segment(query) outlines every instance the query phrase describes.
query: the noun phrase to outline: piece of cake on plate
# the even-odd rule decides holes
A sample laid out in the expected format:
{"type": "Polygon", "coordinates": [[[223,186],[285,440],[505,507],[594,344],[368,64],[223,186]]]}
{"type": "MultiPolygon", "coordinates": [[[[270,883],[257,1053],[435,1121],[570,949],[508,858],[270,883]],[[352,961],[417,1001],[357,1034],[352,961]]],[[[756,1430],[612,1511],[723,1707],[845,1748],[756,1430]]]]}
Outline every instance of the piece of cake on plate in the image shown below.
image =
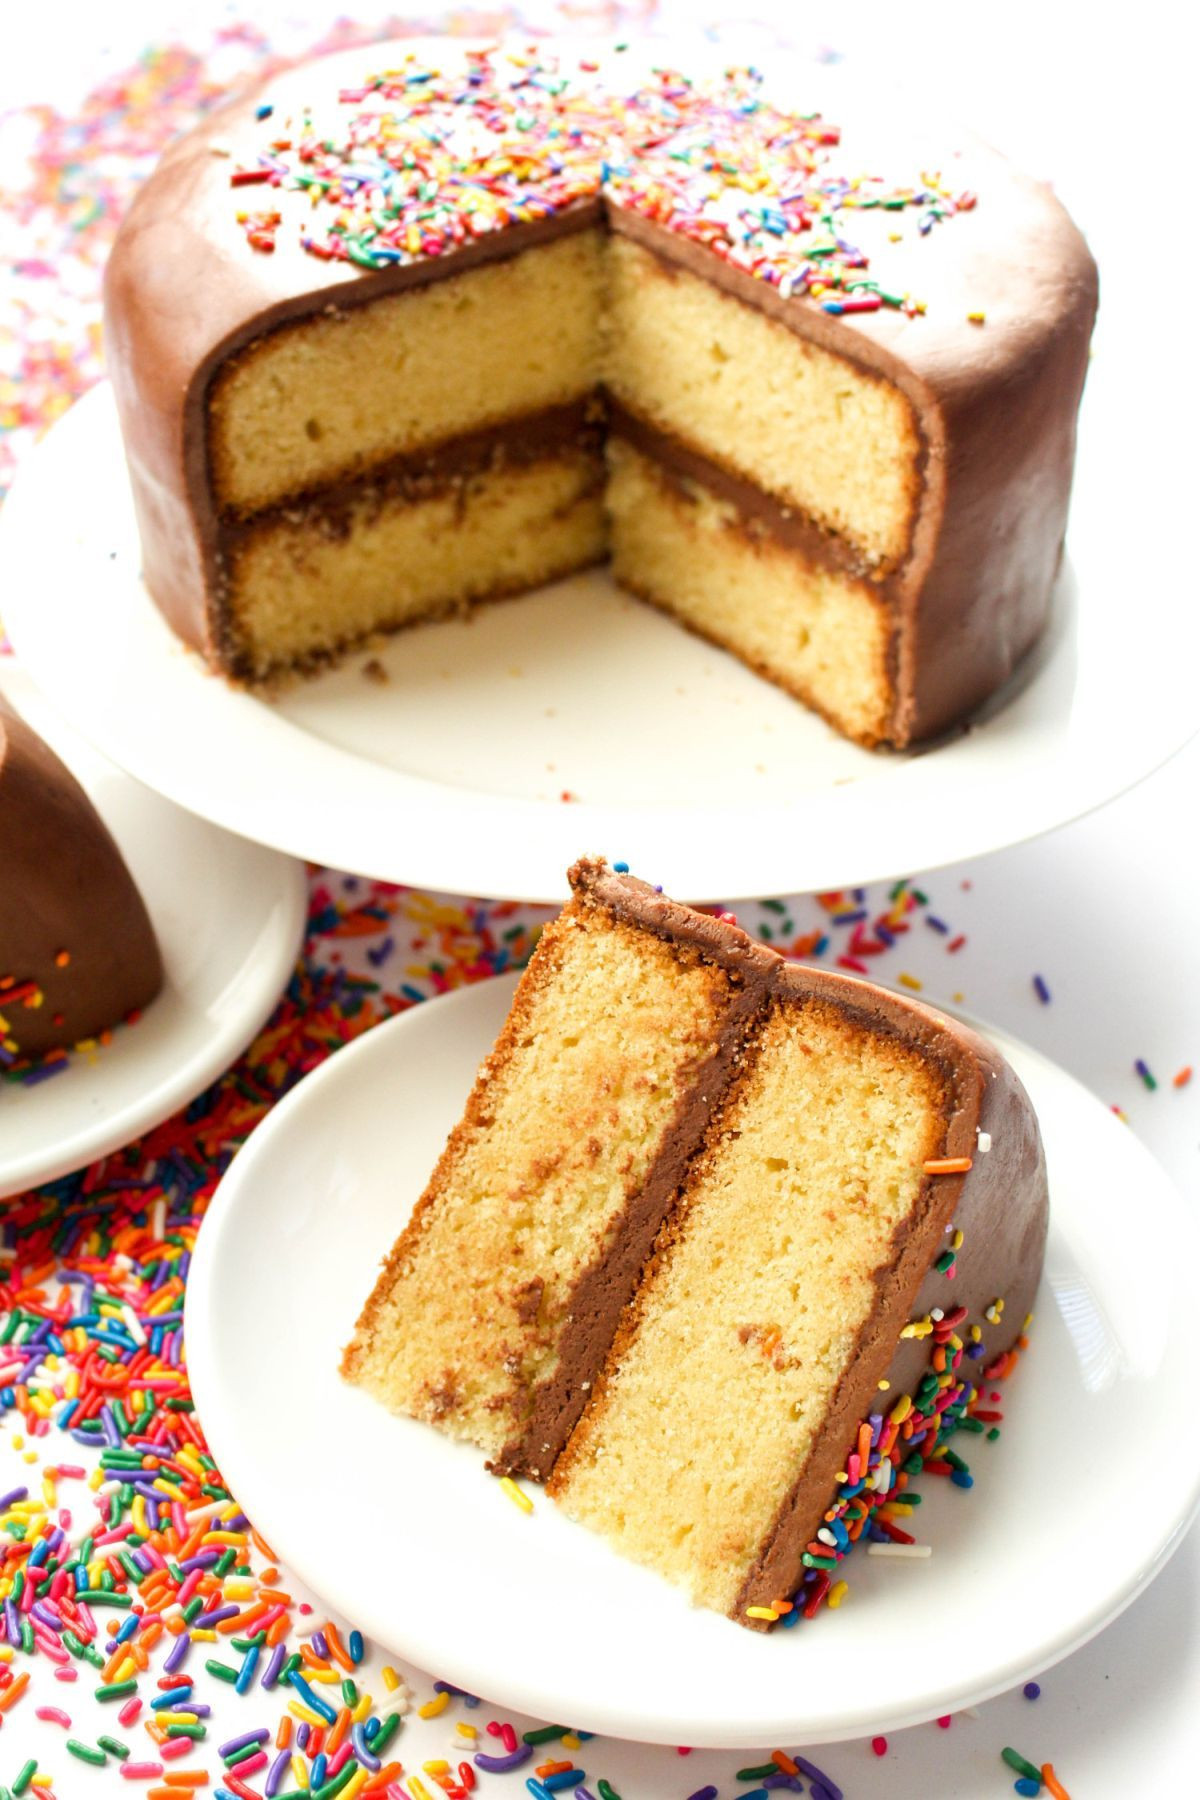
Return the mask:
{"type": "Polygon", "coordinates": [[[481,1446],[495,1471],[544,1478],[562,1508],[709,1605],[750,1626],[767,1626],[807,1584],[822,1596],[839,1559],[973,1405],[980,1380],[1003,1371],[1020,1340],[1040,1274],[1048,1213],[1045,1171],[1036,1119],[1016,1075],[979,1036],[927,1007],[859,981],[786,962],[725,920],[675,904],[637,880],[585,860],[571,870],[572,900],[544,935],[430,1183],[385,1263],[343,1360],[344,1373],[387,1405],[481,1446]]]}

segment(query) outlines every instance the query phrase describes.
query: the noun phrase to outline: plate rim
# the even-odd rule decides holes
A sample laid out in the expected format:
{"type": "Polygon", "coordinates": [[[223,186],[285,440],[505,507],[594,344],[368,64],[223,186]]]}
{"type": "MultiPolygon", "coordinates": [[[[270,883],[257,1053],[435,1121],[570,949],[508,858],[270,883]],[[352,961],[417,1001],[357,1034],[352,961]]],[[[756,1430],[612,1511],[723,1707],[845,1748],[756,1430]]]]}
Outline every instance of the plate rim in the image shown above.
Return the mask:
{"type": "MultiPolygon", "coordinates": [[[[585,1729],[627,1740],[667,1744],[685,1741],[706,1749],[755,1749],[768,1737],[814,1745],[848,1741],[878,1731],[899,1731],[995,1698],[1048,1669],[1089,1642],[1130,1606],[1167,1564],[1200,1511],[1200,1447],[1184,1501],[1175,1507],[1173,1524],[1153,1553],[1128,1569],[1123,1580],[1070,1624],[1062,1626],[1034,1651],[1012,1656],[966,1690],[888,1712],[852,1704],[827,1723],[775,1721],[767,1728],[706,1720],[704,1735],[681,1738],[677,1727],[658,1725],[649,1713],[633,1722],[589,1695],[584,1712],[572,1718],[585,1729]]],[[[205,1416],[204,1393],[221,1391],[213,1343],[199,1320],[217,1294],[218,1240],[227,1232],[261,1159],[272,1154],[276,1138],[293,1130],[293,1118],[310,1103],[311,1083],[353,1080],[359,1067],[375,1057],[387,1058],[392,1042],[426,1012],[427,1000],[374,1026],[319,1065],[279,1102],[239,1151],[215,1191],[193,1254],[185,1300],[190,1376],[199,1411],[205,1416]]],[[[344,1598],[304,1556],[295,1559],[268,1519],[257,1518],[250,1503],[251,1516],[280,1554],[314,1590],[350,1616],[375,1641],[424,1669],[429,1663],[414,1639],[380,1627],[372,1601],[365,1610],[359,1597],[348,1610],[344,1598]]],[[[536,1717],[549,1716],[540,1692],[516,1670],[505,1669],[498,1686],[490,1670],[472,1662],[469,1641],[454,1667],[436,1671],[466,1690],[536,1717]]],[[[955,1006],[941,1008],[985,1034],[1007,1055],[1010,1047],[1079,1092],[1117,1132],[1121,1125],[1079,1079],[1033,1046],[955,1006]]],[[[466,1011],[477,989],[514,988],[520,972],[505,972],[435,997],[435,1004],[466,1011]]],[[[1187,1217],[1193,1237],[1198,1230],[1177,1187],[1140,1138],[1128,1138],[1187,1217]]],[[[217,1445],[225,1431],[208,1416],[205,1433],[235,1493],[240,1489],[217,1445]]]]}
{"type": "MultiPolygon", "coordinates": [[[[936,773],[939,756],[958,755],[964,780],[992,719],[941,747],[904,758],[902,806],[895,807],[893,783],[857,778],[804,794],[789,804],[690,806],[577,802],[569,807],[435,781],[381,764],[306,730],[259,700],[228,687],[175,639],[143,589],[129,599],[126,616],[159,634],[156,665],[221,736],[252,716],[244,780],[214,780],[200,757],[177,766],[161,754],[161,728],[125,723],[60,656],[64,634],[50,630],[43,590],[35,606],[17,581],[6,604],[9,634],[43,688],[107,756],[187,810],[292,855],[373,877],[445,892],[486,891],[498,899],[555,902],[562,898],[561,873],[583,846],[601,847],[664,874],[664,885],[684,898],[706,901],[857,885],[915,867],[930,869],[1029,840],[1098,809],[1150,776],[1200,731],[1200,707],[1180,702],[1162,711],[1157,732],[1091,734],[1062,746],[1037,781],[1027,780],[1019,795],[991,765],[982,769],[971,805],[959,780],[949,796],[936,773]],[[691,830],[662,832],[667,818],[687,820],[691,830]],[[348,788],[357,795],[354,809],[332,805],[348,788]],[[399,828],[381,832],[377,820],[390,812],[399,828]],[[804,866],[823,855],[830,866],[804,866]]],[[[101,381],[56,422],[22,467],[0,520],[0,560],[27,561],[43,488],[77,434],[108,407],[107,431],[117,432],[109,385],[101,381]]],[[[1074,634],[1085,632],[1087,608],[1076,597],[1074,634]]],[[[38,558],[45,588],[46,548],[38,558]]]]}
{"type": "MultiPolygon", "coordinates": [[[[308,902],[307,881],[303,863],[281,851],[246,840],[182,808],[109,761],[107,771],[128,791],[138,791],[140,804],[185,813],[199,842],[234,838],[248,863],[253,861],[253,880],[247,883],[251,902],[265,923],[277,909],[283,909],[267,951],[251,937],[238,976],[253,969],[256,979],[240,1010],[198,1039],[190,1057],[164,1071],[166,1045],[142,1046],[137,1026],[129,1027],[127,1063],[130,1095],[115,1111],[110,1107],[66,1140],[58,1132],[46,1153],[7,1157],[0,1151],[0,1200],[71,1175],[126,1146],[186,1106],[242,1054],[277,1004],[303,945],[308,902]]],[[[69,744],[79,733],[42,695],[18,659],[0,655],[0,692],[9,693],[20,710],[31,704],[53,712],[59,754],[69,765],[69,744]]],[[[65,1094],[73,1078],[85,1083],[106,1054],[101,1048],[94,1063],[83,1061],[56,1079],[55,1095],[65,1094]]],[[[179,883],[192,917],[204,910],[209,890],[199,882],[179,883]]],[[[104,822],[111,802],[93,792],[87,768],[76,776],[104,822]]],[[[20,1106],[21,1085],[15,1082],[0,1100],[5,1109],[20,1106]]]]}

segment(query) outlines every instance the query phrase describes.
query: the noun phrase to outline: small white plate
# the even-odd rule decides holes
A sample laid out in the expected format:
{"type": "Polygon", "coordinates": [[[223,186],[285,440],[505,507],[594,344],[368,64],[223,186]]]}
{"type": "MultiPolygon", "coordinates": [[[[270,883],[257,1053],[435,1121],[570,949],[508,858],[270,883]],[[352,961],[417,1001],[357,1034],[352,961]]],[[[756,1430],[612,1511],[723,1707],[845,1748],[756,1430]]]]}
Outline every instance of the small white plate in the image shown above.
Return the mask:
{"type": "Polygon", "coordinates": [[[836,1613],[766,1639],[688,1605],[678,1592],[569,1521],[535,1488],[535,1514],[524,1516],[484,1471],[482,1455],[421,1424],[394,1417],[338,1376],[338,1359],[382,1258],[405,1222],[511,1001],[513,979],[501,977],[413,1009],[341,1051],[279,1105],[233,1162],[206,1217],[189,1275],[186,1321],[191,1381],[210,1442],[231,1488],[282,1559],[376,1641],[468,1691],[546,1719],[650,1742],[751,1748],[779,1742],[823,1742],[916,1723],[1004,1691],[1084,1643],[1143,1589],[1182,1537],[1200,1488],[1200,1440],[1180,1423],[1191,1416],[1197,1226],[1169,1182],[1131,1132],[1071,1078],[1031,1050],[992,1033],[1025,1081],[1041,1118],[1050,1167],[1054,1222],[1031,1348],[1005,1397],[1002,1440],[972,1440],[973,1492],[925,1483],[920,1535],[935,1546],[930,1560],[850,1559],[850,1601],[836,1613]],[[327,1449],[315,1456],[297,1427],[302,1419],[321,1419],[327,1449]]]}
{"type": "MultiPolygon", "coordinates": [[[[138,546],[111,392],[98,388],[56,425],[22,472],[0,522],[5,624],[39,684],[106,754],[169,798],[227,828],[331,867],[446,891],[555,902],[563,898],[563,871],[583,849],[630,861],[683,899],[715,899],[833,888],[962,859],[1023,840],[1076,817],[1128,788],[1172,755],[1200,724],[1193,670],[1200,659],[1200,609],[1179,607],[1170,535],[1113,530],[1113,519],[1136,517],[1123,432],[1123,403],[1104,392],[1104,364],[1094,369],[1085,405],[1068,566],[1059,584],[1051,630],[1004,703],[968,732],[916,756],[875,755],[850,744],[778,689],[617,590],[605,572],[592,572],[460,620],[400,633],[376,653],[390,680],[377,686],[362,675],[367,652],[270,703],[228,687],[174,638],[140,583],[138,546]]],[[[1161,492],[1146,516],[1166,516],[1161,492]]]]}
{"type": "Polygon", "coordinates": [[[189,1102],[230,1065],[268,1016],[289,977],[302,941],[307,899],[304,869],[289,858],[239,839],[182,811],[107,763],[63,724],[12,660],[0,657],[0,687],[75,774],[114,836],[146,902],[163,955],[165,987],[134,1025],[117,1027],[110,1043],[95,1051],[73,1053],[65,1070],[34,1086],[0,1082],[0,1198],[53,1179],[121,1147],[189,1102]]]}

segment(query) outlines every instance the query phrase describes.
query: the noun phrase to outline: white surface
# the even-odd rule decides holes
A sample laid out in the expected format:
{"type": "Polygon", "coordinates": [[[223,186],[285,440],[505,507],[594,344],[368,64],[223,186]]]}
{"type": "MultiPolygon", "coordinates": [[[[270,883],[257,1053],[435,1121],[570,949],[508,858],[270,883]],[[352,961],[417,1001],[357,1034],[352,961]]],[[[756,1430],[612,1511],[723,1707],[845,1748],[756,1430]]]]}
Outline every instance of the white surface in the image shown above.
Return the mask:
{"type": "Polygon", "coordinates": [[[417,1197],[512,999],[513,980],[505,977],[425,1005],[375,1030],[307,1078],[268,1118],[225,1175],[199,1239],[189,1278],[186,1317],[192,1387],[219,1464],[240,1500],[284,1560],[380,1642],[469,1690],[543,1716],[650,1741],[758,1746],[788,1740],[823,1742],[905,1725],[975,1703],[1042,1669],[1095,1632],[1142,1589],[1177,1543],[1200,1493],[1200,1441],[1180,1435],[1176,1420],[1189,1403],[1194,1271],[1200,1236],[1186,1206],[1135,1138],[1069,1077],[1033,1051],[1000,1039],[1034,1099],[1046,1141],[1052,1192],[1051,1240],[1029,1361],[1003,1395],[1002,1443],[969,1440],[975,1490],[924,1483],[919,1535],[935,1547],[928,1562],[852,1558],[855,1605],[833,1618],[764,1639],[689,1604],[657,1577],[617,1557],[600,1539],[565,1520],[538,1489],[534,1516],[523,1515],[484,1472],[481,1455],[422,1424],[393,1417],[337,1376],[337,1360],[379,1265],[417,1197]],[[298,1483],[290,1453],[297,1408],[314,1409],[346,1454],[319,1458],[298,1483]],[[530,1594],[549,1591],[587,1622],[567,1657],[530,1594]],[[954,1657],[936,1654],[949,1620],[968,1610],[988,1626],[956,1643],[954,1657]],[[489,1595],[467,1632],[446,1594],[461,1587],[489,1595]],[[1111,1519],[1137,1517],[1136,1528],[1112,1534],[1100,1565],[1092,1547],[1111,1519]],[[1099,1483],[1079,1479],[1104,1446],[1119,1445],[1099,1483]],[[420,1546],[418,1556],[379,1559],[382,1540],[420,1546]],[[336,1565],[328,1557],[328,1519],[345,1528],[336,1565]],[[1123,1225],[1135,1191],[1142,1232],[1130,1242],[1123,1225]],[[1142,1471],[1171,1463],[1173,1480],[1148,1487],[1142,1471]],[[285,1364],[258,1347],[287,1343],[285,1364]]]}
{"type": "Polygon", "coordinates": [[[117,1027],[110,1043],[92,1052],[75,1052],[64,1071],[32,1087],[0,1083],[0,1198],[57,1177],[124,1145],[186,1104],[229,1066],[268,1016],[288,979],[302,940],[306,903],[304,870],[286,857],[228,834],[181,810],[104,761],[54,715],[22,672],[0,658],[0,687],[75,774],[113,834],[147,904],[164,960],[164,988],[135,1025],[117,1027]]]}
{"type": "Polygon", "coordinates": [[[26,666],[59,708],[111,758],[179,804],[236,831],[336,868],[443,890],[530,899],[559,899],[564,870],[584,846],[648,869],[678,898],[707,899],[835,887],[968,856],[1019,841],[1076,817],[1130,786],[1172,754],[1200,723],[1192,671],[1200,656],[1200,612],[1176,609],[1167,542],[1113,544],[1108,529],[1125,460],[1100,369],[1089,386],[1070,550],[1051,628],[1013,698],[968,732],[914,757],[873,754],[850,744],[776,688],[616,590],[605,572],[593,571],[476,615],[399,634],[377,653],[391,679],[380,686],[362,676],[366,653],[270,702],[231,689],[176,640],[145,593],[111,393],[96,389],[58,423],[24,468],[0,519],[6,626],[26,666]],[[70,520],[62,519],[62,493],[76,496],[70,520]],[[1123,695],[1119,728],[1114,728],[1113,695],[1123,695]]]}

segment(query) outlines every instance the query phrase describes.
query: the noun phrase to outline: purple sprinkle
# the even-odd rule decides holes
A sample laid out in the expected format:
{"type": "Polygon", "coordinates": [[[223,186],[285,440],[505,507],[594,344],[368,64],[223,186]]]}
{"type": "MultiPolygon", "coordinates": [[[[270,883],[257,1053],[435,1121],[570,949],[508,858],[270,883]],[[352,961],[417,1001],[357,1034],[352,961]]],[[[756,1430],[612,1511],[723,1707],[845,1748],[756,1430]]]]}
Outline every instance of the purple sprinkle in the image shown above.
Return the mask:
{"type": "Polygon", "coordinates": [[[201,1629],[209,1627],[219,1622],[236,1615],[240,1608],[235,1604],[229,1604],[198,1615],[192,1622],[193,1627],[201,1629]]]}
{"type": "Polygon", "coordinates": [[[267,1800],[273,1800],[277,1794],[289,1765],[291,1756],[291,1749],[283,1749],[278,1753],[269,1770],[264,1785],[264,1794],[267,1800]]]}
{"type": "Polygon", "coordinates": [[[318,1656],[329,1661],[329,1653],[327,1641],[322,1631],[317,1631],[312,1634],[311,1644],[318,1656]]]}
{"type": "Polygon", "coordinates": [[[791,1758],[800,1770],[809,1777],[810,1781],[818,1785],[824,1792],[818,1795],[816,1785],[813,1790],[816,1800],[824,1800],[824,1795],[828,1795],[829,1800],[844,1800],[843,1792],[830,1777],[798,1753],[793,1752],[791,1758]]]}
{"type": "Polygon", "coordinates": [[[274,1649],[266,1667],[260,1678],[260,1686],[265,1689],[269,1689],[274,1686],[278,1679],[287,1655],[284,1644],[277,1644],[274,1649]]]}
{"type": "Polygon", "coordinates": [[[512,1771],[522,1766],[532,1757],[534,1747],[530,1745],[521,1745],[514,1751],[506,1755],[497,1757],[481,1752],[475,1754],[474,1759],[476,1766],[490,1773],[503,1773],[512,1771]]]}
{"type": "Polygon", "coordinates": [[[212,1566],[219,1558],[220,1553],[214,1549],[202,1551],[180,1563],[179,1567],[185,1575],[197,1569],[202,1569],[212,1566]]]}
{"type": "Polygon", "coordinates": [[[1039,1698],[1041,1693],[1041,1689],[1039,1683],[1031,1680],[1024,1685],[1023,1692],[1024,1696],[1029,1700],[1033,1701],[1039,1698]]]}
{"type": "Polygon", "coordinates": [[[28,1487],[22,1486],[11,1490],[0,1498],[0,1512],[7,1511],[12,1504],[25,1500],[28,1496],[28,1487]]]}
{"type": "Polygon", "coordinates": [[[310,1734],[311,1728],[307,1721],[302,1721],[298,1727],[295,1736],[296,1747],[301,1753],[306,1750],[310,1734]]]}
{"type": "Polygon", "coordinates": [[[191,1648],[191,1639],[187,1632],[181,1632],[164,1661],[164,1668],[167,1673],[174,1673],[178,1671],[191,1648]]]}
{"type": "Polygon", "coordinates": [[[927,925],[942,934],[948,934],[949,928],[947,924],[938,917],[927,913],[925,916],[925,921],[927,925]]]}
{"type": "Polygon", "coordinates": [[[1051,999],[1050,991],[1043,977],[1036,973],[1033,977],[1033,985],[1040,1001],[1044,1004],[1049,1004],[1051,999]]]}
{"type": "Polygon", "coordinates": [[[257,1745],[266,1741],[270,1735],[268,1728],[258,1728],[242,1734],[218,1746],[218,1754],[224,1759],[234,1753],[251,1745],[257,1745]]]}
{"type": "MultiPolygon", "coordinates": [[[[594,1800],[594,1798],[585,1786],[579,1786],[574,1791],[574,1800],[594,1800]]],[[[713,1790],[714,1794],[717,1791],[713,1790]]]]}
{"type": "Polygon", "coordinates": [[[718,1790],[715,1786],[709,1785],[693,1793],[687,1800],[717,1800],[718,1790]]]}

